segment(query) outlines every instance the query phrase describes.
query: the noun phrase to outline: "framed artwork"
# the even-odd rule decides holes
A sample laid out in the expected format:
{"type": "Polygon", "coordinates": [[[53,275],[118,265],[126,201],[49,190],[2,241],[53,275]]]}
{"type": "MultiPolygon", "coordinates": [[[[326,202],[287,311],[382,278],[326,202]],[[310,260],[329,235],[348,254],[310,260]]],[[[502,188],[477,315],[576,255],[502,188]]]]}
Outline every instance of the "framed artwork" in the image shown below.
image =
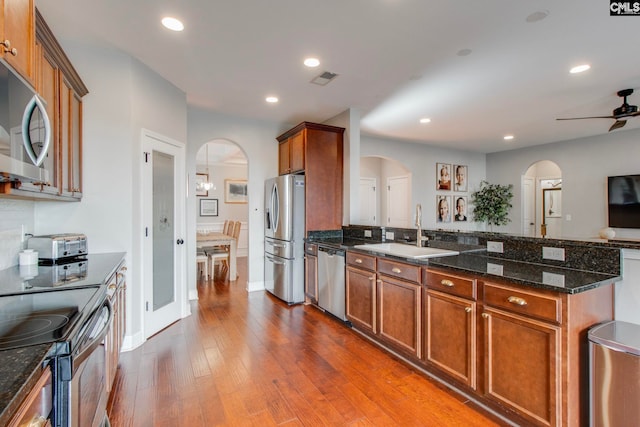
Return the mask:
{"type": "Polygon", "coordinates": [[[218,199],[200,199],[200,216],[218,216],[218,199]]]}
{"type": "Polygon", "coordinates": [[[451,190],[451,165],[443,163],[436,163],[436,183],[437,181],[436,188],[438,190],[451,190]]]}
{"type": "Polygon", "coordinates": [[[436,195],[436,223],[447,223],[451,222],[451,196],[447,195],[436,195]]]}
{"type": "Polygon", "coordinates": [[[561,188],[553,188],[549,189],[543,189],[543,210],[545,218],[559,218],[562,216],[561,209],[561,197],[562,193],[561,188]]]}
{"type": "Polygon", "coordinates": [[[463,196],[453,195],[454,211],[454,221],[457,222],[468,221],[467,210],[467,196],[463,196]]]}
{"type": "Polygon", "coordinates": [[[247,180],[225,179],[225,203],[247,203],[248,199],[247,188],[247,180]]]}
{"type": "Polygon", "coordinates": [[[198,173],[196,173],[196,181],[195,179],[196,188],[195,192],[196,196],[205,197],[209,196],[208,195],[208,190],[204,189],[202,189],[203,184],[207,182],[208,180],[208,174],[198,173]]]}
{"type": "Polygon", "coordinates": [[[468,188],[467,185],[468,171],[468,167],[465,165],[453,165],[453,180],[454,178],[453,189],[455,191],[462,192],[466,192],[468,188]]]}

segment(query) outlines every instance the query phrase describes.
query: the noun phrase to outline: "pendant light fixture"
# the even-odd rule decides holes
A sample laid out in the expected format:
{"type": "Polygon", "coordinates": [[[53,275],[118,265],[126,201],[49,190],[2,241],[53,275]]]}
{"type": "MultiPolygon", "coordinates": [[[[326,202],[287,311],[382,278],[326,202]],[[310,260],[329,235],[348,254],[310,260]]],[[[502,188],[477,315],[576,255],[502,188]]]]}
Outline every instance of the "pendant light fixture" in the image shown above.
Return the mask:
{"type": "Polygon", "coordinates": [[[216,186],[212,183],[209,171],[209,160],[208,151],[209,143],[206,143],[205,150],[206,148],[206,169],[207,181],[203,182],[198,182],[196,186],[197,191],[204,191],[215,190],[216,186]]]}

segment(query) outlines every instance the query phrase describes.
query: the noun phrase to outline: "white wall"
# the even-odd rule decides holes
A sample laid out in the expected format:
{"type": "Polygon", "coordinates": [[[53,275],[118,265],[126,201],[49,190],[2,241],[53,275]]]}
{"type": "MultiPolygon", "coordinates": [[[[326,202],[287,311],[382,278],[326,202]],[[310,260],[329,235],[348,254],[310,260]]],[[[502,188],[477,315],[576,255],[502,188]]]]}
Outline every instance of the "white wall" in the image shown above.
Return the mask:
{"type": "Polygon", "coordinates": [[[5,269],[18,264],[19,260],[18,254],[24,247],[24,233],[34,233],[34,202],[15,199],[0,199],[0,231],[0,270],[5,269]]]}
{"type": "MultiPolygon", "coordinates": [[[[616,131],[605,135],[496,153],[487,154],[487,178],[491,183],[514,184],[513,208],[511,212],[512,222],[499,230],[511,233],[520,233],[521,199],[520,178],[533,163],[542,160],[554,161],[562,170],[562,203],[563,217],[562,230],[564,238],[594,238],[598,236],[598,231],[607,225],[606,177],[615,175],[640,173],[640,143],[640,129],[624,131],[616,131]],[[568,221],[566,215],[570,215],[572,219],[568,221]]],[[[618,237],[640,238],[640,230],[617,230],[618,237]]]]}
{"type": "Polygon", "coordinates": [[[142,154],[140,131],[144,128],[186,144],[186,95],[144,65],[117,51],[82,45],[65,45],[64,48],[90,92],[83,100],[83,186],[84,192],[82,202],[42,202],[35,205],[35,234],[70,232],[80,232],[87,235],[90,253],[127,252],[128,277],[127,298],[127,334],[134,346],[140,343],[143,311],[141,269],[141,198],[140,193],[142,154]]]}
{"type": "Polygon", "coordinates": [[[469,197],[472,192],[478,189],[480,183],[486,176],[485,154],[443,148],[422,144],[389,139],[384,139],[361,134],[360,156],[379,156],[396,160],[409,169],[412,175],[412,207],[418,203],[422,204],[423,216],[422,227],[434,229],[438,228],[456,230],[471,230],[482,229],[483,225],[472,222],[466,222],[436,223],[436,195],[465,195],[469,197]],[[468,166],[468,192],[460,193],[449,191],[436,191],[436,163],[462,164],[468,166]]]}
{"type": "MultiPolygon", "coordinates": [[[[216,139],[223,139],[233,142],[241,148],[248,160],[248,205],[244,205],[248,210],[248,238],[249,242],[248,265],[248,283],[244,284],[249,290],[264,289],[264,181],[278,174],[278,145],[276,137],[293,126],[255,121],[221,115],[194,107],[188,107],[189,142],[187,148],[187,169],[191,182],[194,182],[196,169],[195,162],[197,152],[204,143],[216,139]]],[[[188,224],[187,241],[194,242],[187,247],[187,259],[195,259],[195,239],[196,231],[195,220],[188,224]]],[[[196,218],[196,197],[191,191],[187,201],[187,218],[196,218]]],[[[196,270],[194,264],[189,266],[189,289],[192,296],[196,294],[196,270]]]]}

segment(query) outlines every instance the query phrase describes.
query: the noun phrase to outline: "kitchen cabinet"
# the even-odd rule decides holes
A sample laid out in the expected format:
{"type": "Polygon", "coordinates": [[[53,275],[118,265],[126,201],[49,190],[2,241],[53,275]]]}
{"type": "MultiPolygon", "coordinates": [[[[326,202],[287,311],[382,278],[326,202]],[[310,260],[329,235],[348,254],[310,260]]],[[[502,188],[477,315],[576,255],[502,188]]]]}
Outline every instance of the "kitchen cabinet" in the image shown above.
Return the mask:
{"type": "Polygon", "coordinates": [[[47,367],[42,373],[33,388],[21,404],[16,413],[6,427],[40,426],[43,427],[50,427],[52,422],[48,419],[52,410],[53,404],[52,394],[53,390],[51,370],[47,367]]]}
{"type": "Polygon", "coordinates": [[[343,200],[343,138],[344,128],[307,122],[302,123],[277,137],[279,144],[279,174],[300,173],[305,175],[305,225],[306,231],[338,230],[342,228],[343,200]]]}
{"type": "Polygon", "coordinates": [[[318,279],[317,275],[318,271],[318,263],[317,254],[318,246],[317,244],[305,243],[305,295],[312,303],[317,304],[318,302],[318,279]]]}
{"type": "Polygon", "coordinates": [[[427,268],[423,270],[424,296],[424,319],[423,323],[424,337],[424,362],[441,371],[448,376],[474,390],[477,386],[477,334],[476,330],[477,296],[477,284],[475,279],[467,276],[441,273],[427,268]]]}
{"type": "Polygon", "coordinates": [[[355,328],[369,334],[374,334],[377,332],[376,321],[376,300],[377,296],[376,281],[376,258],[372,256],[366,255],[360,253],[347,251],[346,256],[346,269],[345,276],[346,296],[346,316],[355,328]]]}
{"type": "Polygon", "coordinates": [[[407,264],[379,257],[377,261],[378,315],[379,320],[378,333],[380,338],[399,350],[417,358],[421,357],[421,316],[422,312],[421,303],[421,270],[419,266],[407,264]]]}
{"type": "Polygon", "coordinates": [[[124,339],[126,323],[126,274],[127,268],[122,263],[108,280],[108,295],[113,311],[113,319],[111,327],[105,339],[106,365],[106,382],[107,392],[110,392],[114,381],[118,366],[120,353],[124,339]]]}
{"type": "Polygon", "coordinates": [[[82,197],[82,97],[89,92],[42,17],[36,10],[36,42],[35,46],[36,66],[35,86],[37,91],[46,102],[46,109],[52,126],[52,141],[44,163],[50,174],[49,182],[23,183],[11,183],[11,187],[4,186],[3,193],[16,197],[36,199],[50,199],[64,201],[79,201],[82,197]]]}
{"type": "Polygon", "coordinates": [[[10,65],[28,82],[33,85],[34,75],[34,56],[33,56],[35,45],[34,14],[35,7],[33,0],[3,0],[2,17],[0,21],[0,29],[2,32],[2,36],[0,40],[2,44],[2,58],[10,65]]]}

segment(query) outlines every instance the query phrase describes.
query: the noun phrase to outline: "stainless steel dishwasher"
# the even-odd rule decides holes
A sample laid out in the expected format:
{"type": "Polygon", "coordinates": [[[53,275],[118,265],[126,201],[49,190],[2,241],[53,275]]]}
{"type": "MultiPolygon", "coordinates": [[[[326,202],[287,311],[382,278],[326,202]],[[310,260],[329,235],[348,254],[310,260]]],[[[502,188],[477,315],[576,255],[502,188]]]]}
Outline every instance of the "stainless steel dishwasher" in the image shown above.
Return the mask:
{"type": "Polygon", "coordinates": [[[344,321],[346,320],[345,311],[345,251],[319,246],[318,251],[318,303],[319,307],[344,321]]]}

